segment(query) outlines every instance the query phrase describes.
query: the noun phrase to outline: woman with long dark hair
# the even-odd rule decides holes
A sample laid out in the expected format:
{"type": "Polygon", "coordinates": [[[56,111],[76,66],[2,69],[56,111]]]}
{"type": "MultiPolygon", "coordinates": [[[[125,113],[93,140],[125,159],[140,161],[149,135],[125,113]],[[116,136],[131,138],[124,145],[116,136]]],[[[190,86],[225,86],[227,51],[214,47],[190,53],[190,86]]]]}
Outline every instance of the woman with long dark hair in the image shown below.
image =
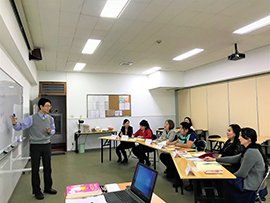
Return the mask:
{"type": "MultiPolygon", "coordinates": [[[[223,147],[219,152],[219,154],[222,156],[220,157],[232,156],[236,155],[242,152],[243,148],[241,145],[239,138],[241,127],[237,124],[230,124],[227,130],[227,136],[228,140],[225,142],[223,147]]],[[[224,167],[228,170],[233,173],[237,171],[239,169],[240,165],[240,163],[238,163],[236,164],[224,165],[224,167]]]]}
{"type": "Polygon", "coordinates": [[[205,158],[206,161],[211,161],[215,160],[219,162],[235,164],[236,163],[241,163],[240,168],[234,173],[237,179],[229,181],[227,189],[228,195],[228,202],[235,203],[254,203],[256,196],[256,191],[263,179],[265,174],[268,169],[268,163],[266,158],[263,153],[260,145],[256,143],[257,139],[257,135],[255,130],[251,128],[242,128],[239,138],[240,142],[244,147],[243,152],[237,155],[218,158],[217,159],[208,157],[205,158]]]}
{"type": "Polygon", "coordinates": [[[194,126],[193,128],[193,123],[190,117],[186,117],[184,118],[184,122],[185,122],[189,123],[191,127],[190,127],[194,132],[195,130],[194,126]]]}
{"type": "Polygon", "coordinates": [[[227,130],[227,136],[228,140],[225,142],[223,147],[220,151],[219,153],[224,157],[227,156],[231,156],[239,154],[242,151],[240,142],[239,137],[241,129],[239,125],[237,124],[230,124],[227,130]]]}
{"type": "MultiPolygon", "coordinates": [[[[130,142],[120,142],[120,143],[116,148],[116,153],[118,157],[117,163],[126,163],[128,162],[128,158],[125,149],[133,148],[135,145],[134,143],[130,142]],[[122,161],[122,159],[121,152],[122,154],[124,159],[122,161]]],[[[123,124],[123,125],[119,134],[120,138],[123,135],[129,135],[127,136],[131,137],[133,133],[133,128],[134,127],[130,126],[130,121],[128,119],[124,119],[123,124]]]]}
{"type": "MultiPolygon", "coordinates": [[[[145,153],[153,151],[153,149],[143,145],[138,144],[140,145],[134,147],[132,150],[133,154],[138,158],[140,163],[147,164],[145,165],[150,166],[151,164],[148,157],[147,157],[145,153]]],[[[142,120],[140,123],[140,129],[131,137],[137,137],[145,139],[153,139],[153,134],[149,124],[146,120],[142,120]]]]}

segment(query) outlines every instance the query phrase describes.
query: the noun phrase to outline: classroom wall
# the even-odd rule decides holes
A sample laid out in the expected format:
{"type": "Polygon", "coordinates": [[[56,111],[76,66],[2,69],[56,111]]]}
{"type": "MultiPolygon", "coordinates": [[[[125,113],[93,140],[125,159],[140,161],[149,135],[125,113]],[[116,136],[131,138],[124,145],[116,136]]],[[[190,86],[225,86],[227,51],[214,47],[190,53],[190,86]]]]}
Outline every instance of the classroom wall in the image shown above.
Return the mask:
{"type": "MultiPolygon", "coordinates": [[[[35,85],[37,81],[37,75],[35,64],[33,61],[29,61],[28,57],[28,53],[29,53],[23,38],[19,27],[9,1],[0,1],[0,67],[7,73],[23,87],[23,112],[24,116],[29,115],[29,104],[30,98],[37,97],[31,91],[31,85],[35,85]]],[[[0,162],[0,202],[3,203],[7,203],[21,175],[20,172],[5,173],[1,173],[1,171],[4,171],[12,169],[21,169],[25,167],[27,160],[18,160],[18,158],[23,157],[29,157],[29,150],[28,139],[25,139],[24,142],[19,144],[18,147],[9,154],[2,160],[0,162]]],[[[31,192],[29,190],[29,195],[31,192]]]]}
{"type": "MultiPolygon", "coordinates": [[[[0,161],[0,192],[1,202],[8,202],[9,198],[11,195],[20,177],[21,173],[11,173],[1,174],[1,171],[5,170],[16,169],[20,169],[24,168],[26,164],[26,160],[20,161],[11,161],[14,159],[21,157],[29,157],[29,151],[28,140],[26,139],[23,143],[19,144],[18,148],[17,148],[9,154],[4,159],[0,161]]],[[[24,116],[29,115],[29,107],[30,95],[31,85],[25,78],[14,64],[11,59],[6,53],[4,49],[0,46],[0,67],[20,84],[23,88],[23,112],[24,116]]]]}
{"type": "Polygon", "coordinates": [[[243,127],[251,127],[257,130],[258,135],[269,136],[270,132],[269,124],[270,120],[269,114],[270,110],[269,104],[270,100],[270,94],[269,90],[270,84],[270,74],[263,74],[265,75],[256,76],[224,82],[179,90],[176,94],[178,98],[178,115],[181,120],[186,116],[190,116],[194,123],[195,128],[200,129],[209,129],[209,135],[214,134],[218,134],[222,136],[226,136],[226,130],[229,124],[236,123],[243,127]]]}
{"type": "Polygon", "coordinates": [[[148,76],[149,85],[149,89],[164,88],[168,88],[183,87],[184,83],[183,77],[184,73],[182,72],[178,72],[162,71],[158,71],[154,73],[153,73],[148,76]]]}
{"type": "MultiPolygon", "coordinates": [[[[148,90],[148,80],[147,76],[137,75],[108,74],[86,73],[75,73],[71,72],[65,73],[58,72],[38,71],[38,77],[39,81],[67,81],[67,113],[68,117],[67,130],[67,150],[74,150],[74,146],[72,144],[74,141],[74,133],[77,129],[77,125],[76,122],[80,117],[84,119],[86,123],[93,127],[99,126],[102,128],[106,128],[111,125],[115,129],[119,130],[123,121],[123,117],[116,118],[94,119],[86,119],[86,94],[131,94],[131,102],[132,116],[129,118],[135,130],[139,127],[138,124],[141,119],[147,119],[154,131],[157,127],[162,127],[165,120],[169,118],[175,120],[175,94],[173,90],[148,90]]],[[[100,143],[95,137],[94,139],[88,139],[86,148],[99,147],[100,143]]]]}

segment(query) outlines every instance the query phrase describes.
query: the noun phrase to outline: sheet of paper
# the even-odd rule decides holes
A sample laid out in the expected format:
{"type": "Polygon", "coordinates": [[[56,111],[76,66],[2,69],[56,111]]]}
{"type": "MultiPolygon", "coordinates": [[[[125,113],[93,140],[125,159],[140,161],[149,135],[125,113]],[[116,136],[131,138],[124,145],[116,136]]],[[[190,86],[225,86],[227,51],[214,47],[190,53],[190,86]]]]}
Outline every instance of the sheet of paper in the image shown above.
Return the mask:
{"type": "Polygon", "coordinates": [[[150,145],[151,145],[152,141],[152,139],[145,139],[145,144],[150,145]]]}
{"type": "Polygon", "coordinates": [[[125,103],[124,104],[124,109],[126,110],[130,110],[130,104],[131,103],[127,102],[125,103]]]}
{"type": "Polygon", "coordinates": [[[188,175],[191,169],[191,167],[189,163],[188,163],[186,168],[185,171],[186,175],[188,175]]]}
{"type": "Polygon", "coordinates": [[[118,136],[113,134],[110,136],[114,139],[117,139],[118,136]]]}
{"type": "Polygon", "coordinates": [[[128,140],[129,138],[129,136],[127,135],[122,135],[121,140],[128,140]]]}
{"type": "Polygon", "coordinates": [[[106,184],[105,186],[107,190],[107,192],[111,192],[120,191],[120,189],[118,185],[119,184],[106,184]]]}
{"type": "Polygon", "coordinates": [[[90,197],[86,198],[76,199],[66,199],[65,203],[107,203],[105,198],[104,195],[100,195],[98,196],[90,197]]]}
{"type": "Polygon", "coordinates": [[[125,110],[125,103],[119,103],[119,110],[125,110]]]}
{"type": "Polygon", "coordinates": [[[159,144],[158,142],[157,147],[159,149],[163,148],[164,144],[163,146],[160,142],[159,144]]]}

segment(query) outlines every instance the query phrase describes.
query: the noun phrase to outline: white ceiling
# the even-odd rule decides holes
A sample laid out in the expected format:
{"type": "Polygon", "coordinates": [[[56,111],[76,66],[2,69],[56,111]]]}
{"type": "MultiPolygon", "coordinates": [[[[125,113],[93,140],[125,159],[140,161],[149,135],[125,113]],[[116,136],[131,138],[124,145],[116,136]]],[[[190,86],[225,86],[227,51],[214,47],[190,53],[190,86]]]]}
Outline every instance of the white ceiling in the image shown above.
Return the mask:
{"type": "Polygon", "coordinates": [[[24,10],[34,46],[42,48],[43,60],[36,63],[38,70],[67,71],[72,71],[76,62],[87,62],[84,72],[130,73],[139,75],[145,70],[154,66],[161,66],[163,70],[174,71],[183,71],[224,58],[234,51],[233,44],[237,42],[241,53],[270,43],[270,25],[255,32],[245,35],[238,35],[232,34],[233,31],[260,18],[270,15],[270,0],[264,0],[149,0],[131,0],[119,19],[111,19],[99,17],[106,0],[22,0],[24,10]],[[93,55],[80,54],[88,38],[102,39],[102,43],[93,55]],[[206,50],[198,55],[183,61],[172,61],[173,57],[197,47],[206,50]],[[134,62],[134,66],[120,66],[119,62],[130,61],[134,62]],[[162,40],[162,44],[157,44],[155,40],[162,40]]]}

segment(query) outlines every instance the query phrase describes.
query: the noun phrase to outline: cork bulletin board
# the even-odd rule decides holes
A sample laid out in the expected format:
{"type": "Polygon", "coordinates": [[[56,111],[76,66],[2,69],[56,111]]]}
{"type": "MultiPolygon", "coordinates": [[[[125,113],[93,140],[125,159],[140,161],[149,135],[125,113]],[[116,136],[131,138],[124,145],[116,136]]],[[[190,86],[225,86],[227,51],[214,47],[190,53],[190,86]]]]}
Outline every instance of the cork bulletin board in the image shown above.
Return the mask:
{"type": "Polygon", "coordinates": [[[125,94],[106,95],[104,94],[88,94],[87,97],[87,117],[90,118],[96,118],[117,117],[122,117],[131,116],[131,95],[125,94]]]}

